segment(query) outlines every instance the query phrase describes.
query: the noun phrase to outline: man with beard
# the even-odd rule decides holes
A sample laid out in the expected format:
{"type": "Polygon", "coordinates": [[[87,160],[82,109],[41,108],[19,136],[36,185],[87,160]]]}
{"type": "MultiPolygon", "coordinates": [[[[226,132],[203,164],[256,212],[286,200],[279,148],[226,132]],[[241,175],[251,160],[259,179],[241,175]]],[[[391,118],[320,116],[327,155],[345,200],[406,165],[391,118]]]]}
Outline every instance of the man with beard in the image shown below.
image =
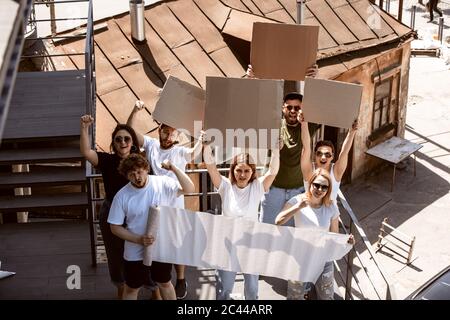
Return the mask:
{"type": "MultiPolygon", "coordinates": [[[[159,139],[152,138],[144,135],[136,131],[138,142],[140,147],[144,148],[148,160],[152,171],[155,175],[168,176],[176,179],[173,173],[162,168],[161,165],[167,159],[177,167],[184,171],[186,167],[187,163],[191,162],[201,151],[202,147],[201,136],[193,148],[188,148],[181,146],[176,146],[178,134],[177,130],[165,124],[160,124],[158,129],[159,139]]],[[[178,299],[184,299],[187,294],[187,284],[185,278],[185,266],[181,265],[175,265],[177,276],[177,280],[175,288],[178,299]]],[[[126,123],[136,130],[134,120],[137,113],[144,109],[144,102],[139,100],[135,104],[133,109],[126,123]]],[[[184,196],[181,194],[171,206],[176,208],[185,209],[184,196]]]]}
{"type": "Polygon", "coordinates": [[[138,154],[131,154],[121,162],[118,169],[130,182],[117,192],[112,203],[108,219],[112,233],[125,241],[124,252],[125,265],[124,266],[125,286],[123,300],[136,300],[140,289],[146,282],[150,273],[153,281],[157,283],[164,300],[176,300],[175,291],[171,282],[171,276],[172,264],[154,261],[151,267],[143,265],[144,247],[151,245],[155,240],[154,235],[146,235],[146,231],[149,208],[153,206],[171,206],[178,195],[194,192],[195,188],[193,183],[185,172],[167,160],[160,164],[164,170],[168,170],[174,174],[177,180],[164,176],[149,176],[149,162],[142,156],[138,154]],[[126,220],[127,226],[123,226],[126,220]]]}

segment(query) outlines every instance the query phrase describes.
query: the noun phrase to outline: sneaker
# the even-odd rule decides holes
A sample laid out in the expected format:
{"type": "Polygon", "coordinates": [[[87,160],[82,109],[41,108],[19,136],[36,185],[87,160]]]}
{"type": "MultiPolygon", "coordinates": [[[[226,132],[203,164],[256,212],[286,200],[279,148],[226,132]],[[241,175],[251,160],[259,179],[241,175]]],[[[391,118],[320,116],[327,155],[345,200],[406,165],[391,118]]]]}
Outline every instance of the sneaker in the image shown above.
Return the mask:
{"type": "Polygon", "coordinates": [[[175,290],[177,299],[184,299],[187,295],[187,283],[185,279],[177,279],[175,290]]]}

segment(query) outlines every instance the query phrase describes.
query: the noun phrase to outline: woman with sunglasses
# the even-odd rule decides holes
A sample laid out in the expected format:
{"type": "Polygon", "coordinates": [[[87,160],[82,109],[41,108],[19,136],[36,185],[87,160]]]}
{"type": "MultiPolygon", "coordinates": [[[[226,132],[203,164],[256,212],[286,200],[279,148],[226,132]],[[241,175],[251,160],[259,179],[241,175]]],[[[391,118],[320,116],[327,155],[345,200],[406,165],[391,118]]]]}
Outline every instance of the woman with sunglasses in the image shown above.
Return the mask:
{"type": "MultiPolygon", "coordinates": [[[[286,203],[283,209],[277,216],[275,221],[277,225],[283,225],[294,216],[295,227],[315,227],[330,231],[330,232],[339,233],[339,212],[336,206],[332,204],[331,196],[332,190],[332,180],[329,173],[324,168],[318,168],[310,176],[308,182],[308,188],[305,193],[295,196],[286,203]]],[[[317,296],[319,300],[332,300],[334,296],[334,273],[333,262],[330,261],[326,263],[322,272],[315,284],[317,296]]],[[[312,283],[306,282],[300,282],[300,300],[305,300],[309,299],[309,292],[312,287],[312,283]]],[[[353,244],[353,236],[350,234],[349,243],[353,244]]]]}
{"type": "Polygon", "coordinates": [[[347,167],[348,161],[348,157],[358,126],[357,120],[355,120],[344,141],[342,147],[338,160],[334,163],[331,162],[334,158],[335,149],[332,142],[325,140],[318,141],[315,146],[314,151],[314,162],[311,161],[311,140],[310,133],[308,129],[308,122],[304,121],[303,115],[301,113],[299,117],[301,124],[301,137],[303,147],[301,157],[301,166],[303,177],[305,181],[305,191],[308,187],[306,181],[309,181],[314,169],[321,168],[325,169],[330,173],[332,184],[332,190],[331,199],[337,206],[337,197],[343,175],[347,167]]]}
{"type": "Polygon", "coordinates": [[[128,179],[119,173],[118,169],[120,162],[132,153],[139,153],[137,138],[134,130],[126,124],[118,124],[112,133],[110,148],[111,153],[99,152],[91,149],[88,131],[94,120],[91,115],[82,115],[81,120],[80,150],[85,159],[98,169],[102,174],[106,196],[104,201],[101,207],[99,216],[101,233],[103,238],[108,262],[108,266],[111,280],[118,290],[117,297],[121,300],[124,288],[124,261],[123,257],[125,241],[112,234],[110,226],[107,222],[111,204],[116,193],[128,183],[128,179]]]}
{"type": "MultiPolygon", "coordinates": [[[[249,219],[254,221],[258,221],[258,211],[260,203],[264,196],[264,193],[268,191],[278,171],[279,165],[279,147],[273,149],[268,171],[263,176],[258,178],[255,164],[248,153],[243,153],[238,155],[233,158],[228,178],[221,175],[218,171],[209,145],[204,145],[204,159],[208,173],[214,186],[217,190],[222,200],[222,215],[232,217],[238,219],[249,219]]],[[[230,294],[232,293],[235,281],[236,273],[231,271],[216,270],[216,300],[230,300],[230,294]]],[[[248,274],[244,274],[244,295],[246,300],[258,300],[258,283],[259,275],[248,274]]]]}

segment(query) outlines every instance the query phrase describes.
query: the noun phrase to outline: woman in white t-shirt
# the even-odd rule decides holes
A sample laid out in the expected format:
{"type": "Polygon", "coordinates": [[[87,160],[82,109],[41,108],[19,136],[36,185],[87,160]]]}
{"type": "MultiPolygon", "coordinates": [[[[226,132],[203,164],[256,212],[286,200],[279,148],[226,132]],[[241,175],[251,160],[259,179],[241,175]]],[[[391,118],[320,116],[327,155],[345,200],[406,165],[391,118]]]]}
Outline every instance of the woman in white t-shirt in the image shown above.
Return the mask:
{"type": "MultiPolygon", "coordinates": [[[[332,189],[332,179],[327,170],[320,168],[313,171],[308,183],[309,187],[305,193],[295,196],[286,203],[283,209],[276,218],[275,222],[278,226],[284,224],[294,216],[295,223],[295,227],[316,227],[331,231],[329,232],[339,233],[339,212],[331,199],[332,189]]],[[[315,284],[318,299],[323,300],[332,300],[334,295],[333,285],[334,277],[333,263],[331,261],[326,263],[321,275],[315,284]]],[[[300,288],[300,300],[308,299],[311,283],[301,283],[300,288]]],[[[349,243],[353,244],[353,236],[350,234],[349,243]]]]}
{"type": "MultiPolygon", "coordinates": [[[[259,178],[257,176],[256,167],[249,154],[246,153],[234,156],[230,169],[229,177],[227,178],[221,175],[217,169],[216,165],[213,158],[210,146],[204,145],[204,158],[208,172],[212,182],[222,199],[222,214],[226,216],[233,217],[239,219],[249,219],[254,221],[258,221],[258,212],[260,203],[264,195],[269,189],[278,171],[279,165],[279,149],[272,150],[272,154],[269,168],[266,174],[259,178]]],[[[216,300],[229,300],[234,286],[236,272],[221,270],[216,270],[216,300]]],[[[246,300],[258,300],[258,281],[259,275],[244,274],[244,295],[246,300]]]]}

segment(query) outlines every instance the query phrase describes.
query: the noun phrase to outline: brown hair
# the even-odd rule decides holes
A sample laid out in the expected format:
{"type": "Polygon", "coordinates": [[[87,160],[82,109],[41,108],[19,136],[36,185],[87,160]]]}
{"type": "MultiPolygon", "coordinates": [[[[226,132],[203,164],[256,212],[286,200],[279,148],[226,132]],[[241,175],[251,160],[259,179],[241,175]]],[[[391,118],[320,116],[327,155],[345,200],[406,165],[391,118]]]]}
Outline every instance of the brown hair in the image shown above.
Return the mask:
{"type": "Polygon", "coordinates": [[[320,147],[327,146],[325,147],[330,147],[334,156],[335,152],[335,148],[334,145],[331,141],[327,140],[321,140],[317,142],[314,149],[314,153],[316,153],[320,147]]]}
{"type": "Polygon", "coordinates": [[[310,190],[312,186],[313,181],[319,176],[323,177],[328,181],[329,185],[328,184],[328,189],[325,195],[322,199],[322,204],[326,206],[330,206],[332,203],[331,197],[332,187],[332,180],[330,175],[328,171],[322,168],[317,168],[312,174],[308,182],[309,186],[309,189],[305,191],[308,198],[311,199],[312,195],[310,190]]]}
{"type": "Polygon", "coordinates": [[[256,167],[255,163],[252,158],[248,153],[242,153],[238,155],[237,155],[233,158],[229,173],[229,178],[231,182],[231,184],[236,184],[236,179],[234,173],[235,167],[239,164],[246,164],[250,167],[252,171],[252,175],[249,181],[249,183],[256,179],[256,167]]]}
{"type": "Polygon", "coordinates": [[[117,150],[115,149],[114,138],[118,131],[123,130],[127,131],[130,135],[132,139],[132,146],[130,150],[130,153],[139,153],[140,151],[138,144],[138,141],[137,136],[133,128],[125,124],[118,124],[112,133],[112,135],[110,147],[110,151],[113,153],[117,153],[117,150]]]}
{"type": "Polygon", "coordinates": [[[126,177],[129,172],[134,170],[141,169],[145,169],[147,172],[150,169],[149,164],[146,158],[143,156],[139,154],[130,154],[130,155],[121,161],[118,168],[119,173],[126,177]]]}

